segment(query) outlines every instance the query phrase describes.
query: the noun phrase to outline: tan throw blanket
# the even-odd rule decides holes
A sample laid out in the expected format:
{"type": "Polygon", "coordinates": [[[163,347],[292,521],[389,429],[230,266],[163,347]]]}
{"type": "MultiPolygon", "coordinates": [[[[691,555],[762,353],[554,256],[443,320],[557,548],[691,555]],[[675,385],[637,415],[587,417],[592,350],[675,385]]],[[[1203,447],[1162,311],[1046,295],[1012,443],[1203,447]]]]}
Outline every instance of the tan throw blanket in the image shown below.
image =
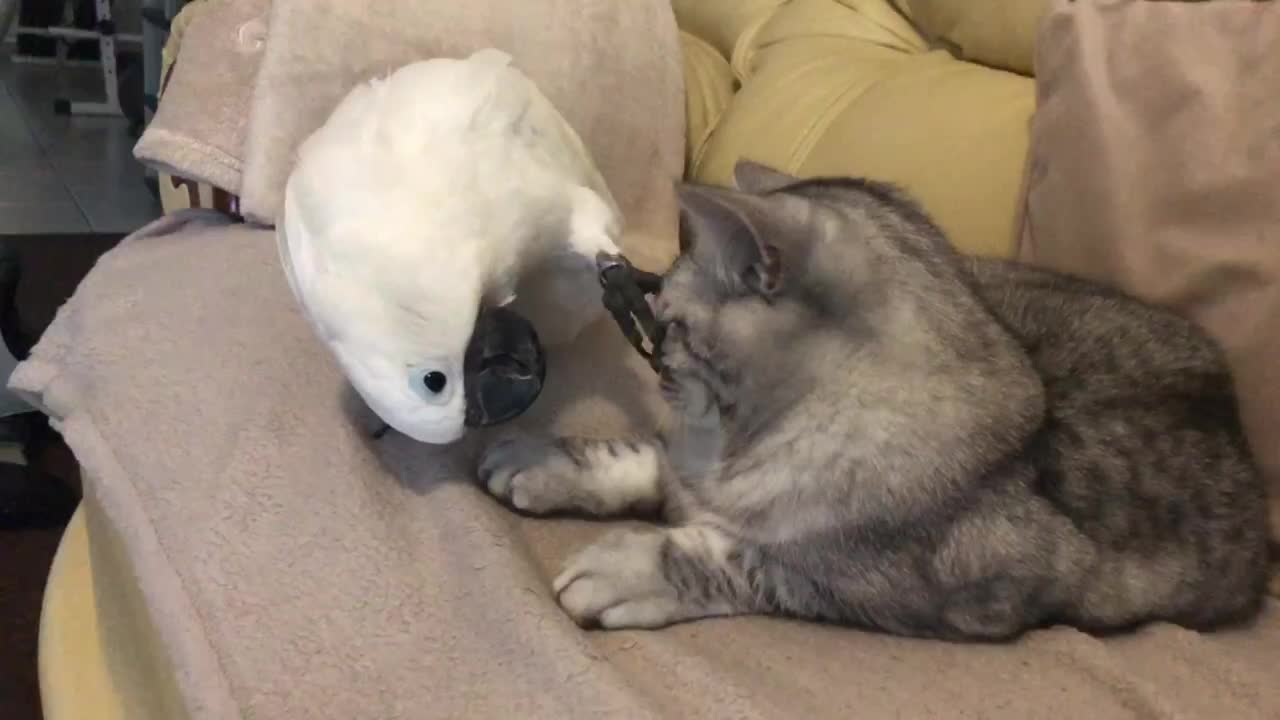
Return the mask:
{"type": "MultiPolygon", "coordinates": [[[[940,718],[1131,720],[1135,718],[1264,720],[1280,716],[1280,612],[1273,603],[1258,627],[1205,636],[1163,624],[1105,641],[1063,628],[1033,633],[1015,644],[983,646],[916,641],[834,627],[762,618],[702,621],[654,632],[583,632],[556,606],[548,584],[569,552],[599,535],[605,524],[521,518],[504,509],[471,482],[474,447],[441,452],[394,435],[372,443],[356,424],[342,378],[291,303],[269,230],[192,223],[152,237],[136,236],[101,260],[12,384],[48,405],[87,472],[89,501],[112,532],[91,534],[93,553],[120,546],[133,572],[104,579],[113,585],[137,583],[171,679],[129,686],[136,699],[174,683],[191,718],[560,720],[940,718]]],[[[654,422],[652,374],[606,322],[561,353],[552,353],[548,393],[521,425],[604,435],[654,422]]],[[[136,720],[179,720],[174,714],[138,716],[136,720]]]]}
{"type": "Polygon", "coordinates": [[[239,195],[242,180],[244,147],[249,128],[249,106],[266,39],[268,13],[272,0],[198,0],[187,5],[174,22],[173,31],[181,41],[182,64],[171,63],[162,82],[162,101],[133,151],[139,161],[176,178],[209,185],[231,195],[239,195]]]}

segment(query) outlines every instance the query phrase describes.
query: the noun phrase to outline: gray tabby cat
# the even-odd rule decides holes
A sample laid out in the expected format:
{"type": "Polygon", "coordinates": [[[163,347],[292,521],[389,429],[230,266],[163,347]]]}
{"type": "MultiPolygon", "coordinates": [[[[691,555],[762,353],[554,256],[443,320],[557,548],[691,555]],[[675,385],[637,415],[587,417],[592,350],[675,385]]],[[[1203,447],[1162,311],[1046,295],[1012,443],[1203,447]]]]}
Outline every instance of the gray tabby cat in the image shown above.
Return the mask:
{"type": "Polygon", "coordinates": [[[1239,427],[1231,379],[1216,345],[1184,319],[1091,284],[1005,261],[961,257],[919,207],[889,185],[858,179],[795,179],[747,162],[737,168],[737,190],[682,186],[681,255],[664,277],[654,312],[667,329],[660,351],[662,391],[673,409],[671,423],[656,440],[506,438],[487,448],[479,473],[490,492],[522,512],[621,516],[660,515],[663,527],[615,532],[573,556],[552,585],[562,607],[583,626],[652,628],[708,616],[771,614],[860,626],[906,635],[957,640],[1011,638],[1030,628],[1061,622],[1100,633],[1159,619],[1201,629],[1249,620],[1260,608],[1268,573],[1266,498],[1239,427]]]}

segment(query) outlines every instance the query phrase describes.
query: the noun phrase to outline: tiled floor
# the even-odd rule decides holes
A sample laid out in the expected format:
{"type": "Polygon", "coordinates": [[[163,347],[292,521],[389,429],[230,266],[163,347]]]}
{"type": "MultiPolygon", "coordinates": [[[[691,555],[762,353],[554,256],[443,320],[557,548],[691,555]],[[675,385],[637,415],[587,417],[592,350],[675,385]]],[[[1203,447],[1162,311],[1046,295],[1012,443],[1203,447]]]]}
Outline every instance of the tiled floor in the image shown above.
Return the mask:
{"type": "Polygon", "coordinates": [[[135,139],[128,134],[128,122],[122,118],[70,117],[54,114],[54,100],[61,97],[96,101],[103,96],[101,73],[92,67],[61,67],[15,63],[7,57],[8,47],[0,46],[0,234],[130,232],[160,215],[160,206],[144,185],[144,168],[131,156],[135,139]]]}

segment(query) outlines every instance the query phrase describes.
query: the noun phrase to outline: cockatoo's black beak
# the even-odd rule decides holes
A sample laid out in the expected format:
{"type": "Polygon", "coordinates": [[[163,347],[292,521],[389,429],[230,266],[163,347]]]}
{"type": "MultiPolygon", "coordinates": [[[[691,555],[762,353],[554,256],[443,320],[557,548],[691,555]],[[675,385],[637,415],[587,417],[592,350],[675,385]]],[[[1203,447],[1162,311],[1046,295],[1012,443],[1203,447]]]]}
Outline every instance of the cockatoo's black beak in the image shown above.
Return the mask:
{"type": "MultiPolygon", "coordinates": [[[[546,365],[542,347],[532,324],[509,308],[481,308],[464,357],[465,426],[474,428],[496,425],[518,417],[532,405],[541,392],[545,379],[546,365]]],[[[381,438],[391,427],[383,422],[373,434],[374,439],[381,438]]]]}
{"type": "Polygon", "coordinates": [[[546,365],[542,347],[532,324],[515,312],[505,307],[481,308],[464,359],[464,381],[466,406],[465,423],[467,427],[486,427],[506,422],[522,414],[532,405],[541,392],[545,379],[546,365]]]}

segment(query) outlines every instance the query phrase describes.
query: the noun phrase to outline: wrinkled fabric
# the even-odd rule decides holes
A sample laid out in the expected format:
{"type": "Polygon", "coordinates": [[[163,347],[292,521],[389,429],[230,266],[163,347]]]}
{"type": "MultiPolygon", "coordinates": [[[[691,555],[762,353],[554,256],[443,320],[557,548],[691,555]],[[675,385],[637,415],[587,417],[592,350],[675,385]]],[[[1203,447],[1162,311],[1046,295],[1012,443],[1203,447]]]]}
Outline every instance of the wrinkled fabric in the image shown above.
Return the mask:
{"type": "MultiPolygon", "coordinates": [[[[479,435],[463,446],[435,449],[390,433],[378,442],[368,437],[374,425],[291,302],[268,231],[202,221],[181,224],[133,238],[101,259],[13,383],[51,412],[85,469],[88,530],[95,572],[117,572],[94,582],[108,649],[147,647],[146,626],[166,663],[149,664],[150,653],[115,663],[135,720],[175,720],[167,689],[176,687],[189,718],[439,719],[752,718],[972,718],[1057,720],[1063,713],[1099,719],[1223,717],[1260,720],[1280,716],[1280,610],[1273,603],[1257,626],[1204,635],[1162,624],[1106,641],[1064,628],[1036,632],[1013,644],[971,645],[910,640],[837,627],[764,618],[711,619],[652,632],[586,632],[574,625],[555,602],[548,585],[568,555],[618,523],[521,518],[488,497],[472,480],[479,435]]],[[[599,436],[649,431],[661,414],[653,373],[606,318],[563,352],[550,352],[547,391],[518,424],[527,429],[599,436]]]]}

